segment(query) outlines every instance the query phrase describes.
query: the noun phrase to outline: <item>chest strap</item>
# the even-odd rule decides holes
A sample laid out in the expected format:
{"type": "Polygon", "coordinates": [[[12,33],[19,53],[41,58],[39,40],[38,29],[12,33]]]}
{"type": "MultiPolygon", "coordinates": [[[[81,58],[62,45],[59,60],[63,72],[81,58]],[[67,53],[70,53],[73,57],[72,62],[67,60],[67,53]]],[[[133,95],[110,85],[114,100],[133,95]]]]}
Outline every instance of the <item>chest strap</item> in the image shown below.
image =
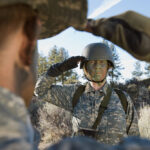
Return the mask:
{"type": "Polygon", "coordinates": [[[98,114],[96,119],[92,127],[92,129],[96,129],[102,118],[102,116],[104,112],[107,108],[107,106],[109,102],[112,91],[112,88],[108,87],[107,89],[107,93],[101,103],[99,107],[98,114]]]}
{"type": "MultiPolygon", "coordinates": [[[[96,129],[102,118],[104,112],[107,108],[107,106],[109,102],[112,92],[112,88],[109,86],[107,89],[106,95],[105,96],[101,104],[100,104],[97,117],[92,127],[92,129],[96,129]]],[[[74,109],[77,104],[80,97],[83,93],[85,91],[85,87],[87,86],[84,85],[80,85],[82,86],[79,86],[74,95],[72,101],[72,103],[73,111],[74,109]]],[[[125,95],[122,91],[118,89],[114,89],[114,90],[118,96],[121,102],[123,108],[125,112],[125,114],[127,114],[127,110],[128,104],[127,99],[125,95]]]]}

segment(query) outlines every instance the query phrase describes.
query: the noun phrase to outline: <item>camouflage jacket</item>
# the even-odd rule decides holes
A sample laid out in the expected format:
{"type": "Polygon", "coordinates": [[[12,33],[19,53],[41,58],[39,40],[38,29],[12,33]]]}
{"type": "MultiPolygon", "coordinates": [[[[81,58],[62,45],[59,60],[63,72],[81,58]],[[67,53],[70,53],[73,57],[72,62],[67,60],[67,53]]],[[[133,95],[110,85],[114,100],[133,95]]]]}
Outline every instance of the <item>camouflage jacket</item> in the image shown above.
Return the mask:
{"type": "Polygon", "coordinates": [[[6,89],[0,87],[0,130],[0,149],[7,150],[11,150],[9,149],[16,150],[28,150],[35,149],[32,147],[33,143],[33,130],[30,121],[29,116],[26,109],[25,105],[23,101],[20,97],[18,97],[6,89]]]}
{"type": "MultiPolygon", "coordinates": [[[[62,86],[58,85],[51,85],[55,78],[45,75],[38,79],[35,90],[35,95],[39,97],[39,99],[43,100],[48,101],[53,104],[63,108],[72,112],[74,117],[79,119],[76,120],[77,124],[78,122],[79,128],[91,128],[97,118],[99,106],[101,103],[103,99],[106,94],[106,91],[108,84],[104,84],[106,85],[100,90],[96,91],[90,86],[90,83],[87,84],[84,92],[79,99],[79,100],[73,111],[72,103],[72,99],[74,95],[75,92],[79,86],[78,84],[74,85],[66,85],[62,86]]],[[[110,144],[114,144],[119,142],[122,137],[126,137],[127,135],[127,130],[126,130],[129,126],[131,122],[131,118],[133,117],[133,121],[130,127],[128,135],[139,135],[139,133],[137,121],[137,115],[135,109],[130,109],[133,105],[128,95],[126,94],[128,102],[128,108],[127,115],[126,115],[122,106],[120,100],[115,92],[113,91],[108,105],[102,117],[102,119],[100,123],[97,127],[97,129],[99,133],[97,139],[99,141],[103,143],[110,144]]]]}
{"type": "Polygon", "coordinates": [[[129,137],[124,139],[118,144],[114,146],[110,146],[99,143],[92,139],[85,137],[75,137],[73,138],[68,138],[61,141],[56,144],[55,144],[50,148],[47,150],[73,150],[92,150],[149,150],[150,148],[150,140],[146,139],[144,139],[137,137],[129,137]]]}

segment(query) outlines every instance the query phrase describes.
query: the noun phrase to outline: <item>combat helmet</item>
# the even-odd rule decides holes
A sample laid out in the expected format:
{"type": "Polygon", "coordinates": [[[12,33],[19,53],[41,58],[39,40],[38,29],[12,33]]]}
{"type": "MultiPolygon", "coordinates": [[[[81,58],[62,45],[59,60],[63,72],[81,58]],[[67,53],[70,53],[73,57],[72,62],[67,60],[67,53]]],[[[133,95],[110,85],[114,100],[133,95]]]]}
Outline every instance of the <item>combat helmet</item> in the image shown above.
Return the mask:
{"type": "Polygon", "coordinates": [[[84,63],[89,60],[108,60],[112,66],[113,67],[115,66],[114,63],[112,52],[111,50],[106,44],[102,43],[94,43],[87,45],[84,49],[82,53],[82,56],[86,58],[85,59],[82,63],[81,61],[80,68],[83,68],[84,63]]]}
{"type": "Polygon", "coordinates": [[[41,34],[40,32],[39,38],[47,38],[53,36],[57,34],[68,27],[71,26],[75,27],[77,29],[82,29],[86,19],[87,11],[87,0],[73,0],[75,1],[67,0],[0,0],[0,7],[21,3],[22,4],[27,4],[31,6],[32,6],[32,8],[37,10],[39,14],[39,15],[42,25],[41,34]]]}

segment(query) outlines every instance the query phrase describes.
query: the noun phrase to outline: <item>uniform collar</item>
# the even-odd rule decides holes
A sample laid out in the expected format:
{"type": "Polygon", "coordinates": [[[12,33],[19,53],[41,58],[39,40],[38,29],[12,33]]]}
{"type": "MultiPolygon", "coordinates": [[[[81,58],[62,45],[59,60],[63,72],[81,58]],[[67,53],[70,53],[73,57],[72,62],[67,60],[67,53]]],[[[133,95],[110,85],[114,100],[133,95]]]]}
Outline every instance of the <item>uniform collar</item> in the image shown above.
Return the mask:
{"type": "Polygon", "coordinates": [[[7,103],[9,107],[10,104],[10,106],[17,103],[19,105],[25,107],[25,104],[23,99],[10,91],[11,90],[1,87],[0,88],[0,96],[1,100],[0,103],[7,103]]]}
{"type": "MultiPolygon", "coordinates": [[[[95,92],[95,90],[91,85],[89,81],[86,85],[85,89],[85,93],[95,92]]],[[[96,90],[105,94],[106,94],[106,93],[108,86],[107,82],[106,82],[103,87],[99,90],[96,90]]]]}

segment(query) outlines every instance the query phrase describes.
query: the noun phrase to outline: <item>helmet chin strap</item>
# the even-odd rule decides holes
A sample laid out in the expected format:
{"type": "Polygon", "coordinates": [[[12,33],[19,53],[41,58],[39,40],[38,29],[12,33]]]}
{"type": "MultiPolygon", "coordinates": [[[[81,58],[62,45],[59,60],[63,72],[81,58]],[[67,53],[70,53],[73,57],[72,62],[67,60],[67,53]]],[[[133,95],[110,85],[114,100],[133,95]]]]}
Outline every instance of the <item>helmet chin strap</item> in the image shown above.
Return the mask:
{"type": "Polygon", "coordinates": [[[85,75],[84,75],[87,80],[91,82],[98,83],[102,83],[106,80],[106,76],[103,80],[100,81],[97,81],[91,80],[85,75]]]}

